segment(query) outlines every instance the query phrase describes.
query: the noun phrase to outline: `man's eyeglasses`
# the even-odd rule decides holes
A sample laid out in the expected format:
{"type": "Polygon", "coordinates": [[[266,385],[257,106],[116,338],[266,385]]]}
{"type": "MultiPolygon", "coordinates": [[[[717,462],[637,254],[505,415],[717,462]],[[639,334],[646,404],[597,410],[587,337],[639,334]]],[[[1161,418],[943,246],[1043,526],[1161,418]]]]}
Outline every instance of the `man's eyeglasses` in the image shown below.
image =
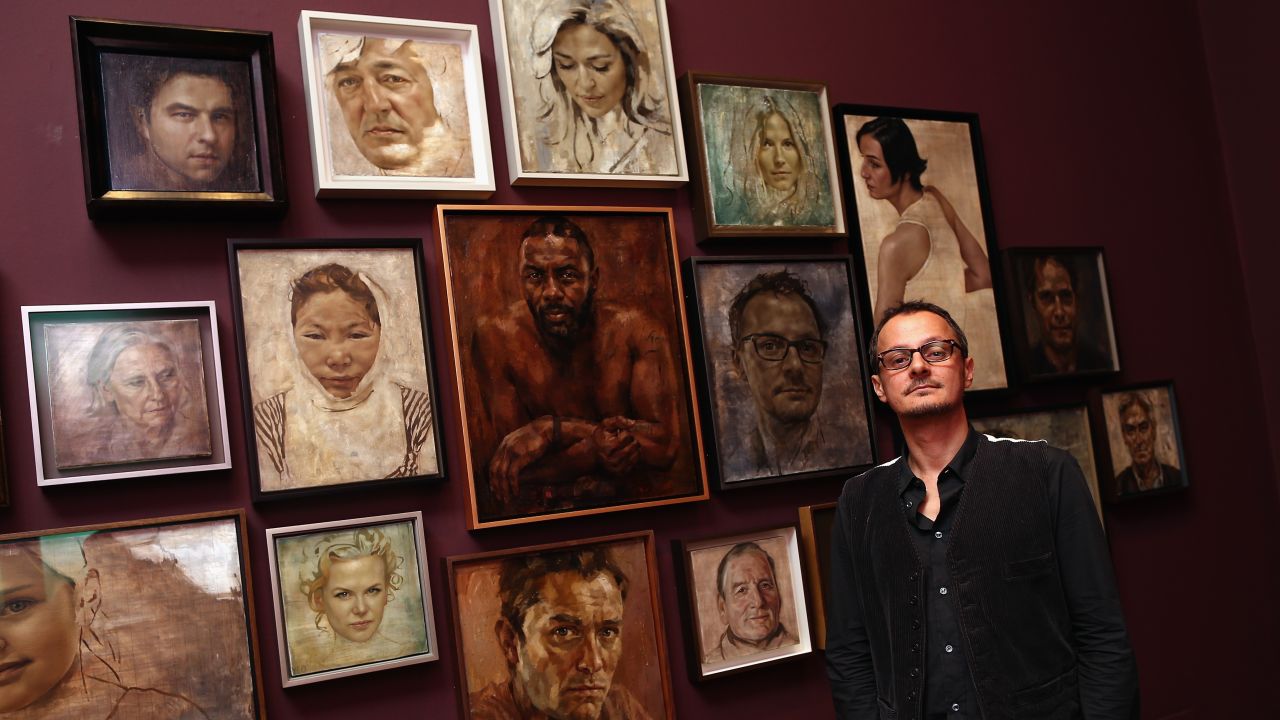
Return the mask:
{"type": "Polygon", "coordinates": [[[750,341],[759,357],[765,360],[775,362],[784,360],[791,347],[795,347],[799,359],[806,363],[815,364],[823,361],[827,345],[826,341],[811,339],[803,339],[793,341],[781,336],[773,334],[758,333],[745,336],[740,339],[739,343],[750,341]]]}
{"type": "Polygon", "coordinates": [[[945,362],[950,359],[959,345],[956,341],[947,339],[929,342],[915,349],[907,348],[893,348],[880,353],[876,356],[882,366],[888,371],[898,371],[904,369],[910,365],[914,354],[918,352],[925,361],[930,364],[937,364],[945,362]]]}

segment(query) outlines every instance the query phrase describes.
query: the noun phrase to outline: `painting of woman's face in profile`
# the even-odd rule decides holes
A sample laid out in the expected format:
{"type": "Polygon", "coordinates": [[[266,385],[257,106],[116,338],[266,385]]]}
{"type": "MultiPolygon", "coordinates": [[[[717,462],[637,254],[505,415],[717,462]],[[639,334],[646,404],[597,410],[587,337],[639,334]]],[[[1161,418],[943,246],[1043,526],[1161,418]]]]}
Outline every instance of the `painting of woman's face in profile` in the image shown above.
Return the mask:
{"type": "Polygon", "coordinates": [[[209,418],[204,391],[204,374],[199,323],[196,319],[54,324],[46,327],[45,352],[48,365],[56,463],[63,469],[164,459],[210,456],[212,450],[209,418]]]}
{"type": "Polygon", "coordinates": [[[437,659],[427,579],[422,570],[425,559],[420,512],[268,530],[268,542],[273,570],[278,629],[282,646],[281,673],[286,687],[437,659]]]}
{"type": "Polygon", "coordinates": [[[835,159],[824,85],[810,83],[771,81],[691,73],[685,77],[682,89],[693,116],[689,145],[696,147],[695,202],[701,232],[705,237],[770,235],[780,233],[797,235],[844,235],[843,211],[836,176],[835,159]]]}

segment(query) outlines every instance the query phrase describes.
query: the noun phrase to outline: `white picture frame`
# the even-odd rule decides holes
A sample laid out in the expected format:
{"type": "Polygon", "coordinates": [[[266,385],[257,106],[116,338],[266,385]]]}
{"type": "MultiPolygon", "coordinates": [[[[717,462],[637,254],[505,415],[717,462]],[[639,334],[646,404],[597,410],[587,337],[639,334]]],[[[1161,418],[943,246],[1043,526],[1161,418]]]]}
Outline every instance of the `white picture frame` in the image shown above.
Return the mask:
{"type": "Polygon", "coordinates": [[[495,192],[495,183],[477,25],[306,10],[300,12],[298,29],[316,198],[351,197],[418,197],[448,199],[486,199],[495,192]],[[429,143],[425,136],[414,150],[403,150],[399,156],[378,155],[380,164],[410,163],[396,168],[376,165],[354,139],[342,111],[326,78],[330,70],[359,58],[366,37],[413,42],[423,52],[417,56],[432,89],[431,106],[439,119],[431,129],[417,128],[392,111],[394,132],[429,133],[442,139],[429,143]],[[451,148],[450,152],[427,153],[421,148],[451,148]],[[404,161],[405,153],[413,153],[414,160],[404,161]]]}
{"type": "MultiPolygon", "coordinates": [[[[22,306],[23,334],[37,486],[48,486],[229,469],[231,462],[215,302],[211,301],[22,306]],[[92,460],[89,464],[63,461],[60,468],[55,435],[55,408],[51,385],[47,338],[49,327],[94,324],[105,328],[115,325],[196,321],[198,358],[187,366],[199,368],[202,398],[187,386],[181,400],[188,403],[179,413],[185,418],[205,412],[207,418],[208,450],[198,455],[179,456],[181,451],[164,451],[151,458],[133,459],[112,458],[92,460]]],[[[70,355],[60,376],[70,387],[77,381],[87,387],[73,389],[79,399],[87,399],[95,392],[85,376],[89,358],[70,355]]],[[[61,407],[85,407],[76,402],[61,407]]],[[[82,438],[70,438],[66,441],[84,442],[82,438]]],[[[118,355],[111,358],[112,370],[118,355]]]]}
{"type": "MultiPolygon", "coordinates": [[[[665,4],[665,0],[609,0],[605,3],[624,9],[611,15],[625,17],[630,30],[613,29],[613,34],[641,36],[636,44],[648,57],[647,65],[655,69],[646,80],[636,81],[652,89],[650,95],[660,99],[658,121],[641,129],[634,118],[620,120],[624,125],[629,122],[640,138],[626,150],[619,149],[620,159],[607,159],[622,170],[550,170],[532,158],[539,145],[535,133],[549,124],[535,101],[550,96],[554,72],[549,39],[541,61],[531,48],[532,26],[547,24],[534,22],[541,10],[555,4],[555,0],[489,0],[495,47],[495,61],[503,120],[510,181],[512,185],[589,187],[598,186],[645,188],[679,187],[688,183],[689,176],[665,4]],[[636,164],[627,159],[644,152],[655,160],[636,164]],[[539,71],[533,69],[539,62],[546,67],[539,71]],[[542,93],[538,89],[538,82],[546,83],[542,93]],[[520,89],[512,82],[521,77],[520,89]],[[543,73],[543,80],[536,79],[538,71],[543,73]]],[[[577,116],[579,106],[565,100],[566,115],[577,116]]],[[[630,85],[623,92],[624,98],[635,94],[630,85]]],[[[622,100],[615,106],[621,114],[622,100]]]]}
{"type": "Polygon", "coordinates": [[[429,564],[425,546],[422,512],[416,511],[266,529],[265,534],[269,563],[282,684],[285,688],[439,660],[440,656],[430,589],[429,564]],[[348,557],[344,562],[363,557],[380,558],[369,550],[385,552],[384,547],[365,547],[356,538],[358,533],[371,530],[383,533],[380,540],[400,564],[394,569],[388,563],[387,578],[399,573],[400,580],[395,588],[383,587],[380,592],[387,597],[367,638],[353,643],[334,632],[326,611],[321,611],[312,622],[311,609],[294,573],[284,577],[281,573],[296,570],[300,558],[306,558],[314,572],[318,561],[313,558],[325,544],[340,543],[348,557]],[[313,625],[318,633],[328,633],[335,649],[342,642],[344,655],[317,656],[314,643],[307,647],[305,636],[313,625]],[[382,631],[407,628],[416,635],[402,644],[382,631]],[[393,656],[397,645],[404,655],[384,658],[389,648],[393,656]]]}

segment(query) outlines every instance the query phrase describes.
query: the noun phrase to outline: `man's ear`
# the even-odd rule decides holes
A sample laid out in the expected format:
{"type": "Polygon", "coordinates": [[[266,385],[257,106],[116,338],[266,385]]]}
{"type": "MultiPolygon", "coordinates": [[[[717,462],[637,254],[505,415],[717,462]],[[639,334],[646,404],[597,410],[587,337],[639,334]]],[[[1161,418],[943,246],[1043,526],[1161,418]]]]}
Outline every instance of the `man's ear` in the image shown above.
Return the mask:
{"type": "Polygon", "coordinates": [[[878,373],[870,376],[873,391],[878,399],[882,402],[887,403],[887,398],[878,373]]]}
{"type": "Polygon", "coordinates": [[[77,620],[81,628],[90,628],[101,606],[101,593],[99,572],[92,567],[87,573],[83,581],[79,584],[76,610],[77,620]]]}
{"type": "Polygon", "coordinates": [[[720,619],[723,624],[727,626],[729,625],[729,618],[726,609],[725,601],[723,597],[718,595],[717,598],[717,606],[720,619]]]}
{"type": "Polygon", "coordinates": [[[150,142],[150,131],[148,113],[148,109],[143,107],[136,107],[132,109],[135,127],[140,137],[149,144],[150,142]]]}
{"type": "Polygon", "coordinates": [[[974,361],[972,357],[966,355],[964,365],[964,371],[965,375],[964,388],[966,389],[970,388],[973,382],[974,372],[974,361]]]}
{"type": "Polygon", "coordinates": [[[517,664],[518,650],[518,638],[514,629],[505,617],[497,620],[495,624],[495,632],[498,642],[507,661],[509,667],[513,667],[517,664]]]}

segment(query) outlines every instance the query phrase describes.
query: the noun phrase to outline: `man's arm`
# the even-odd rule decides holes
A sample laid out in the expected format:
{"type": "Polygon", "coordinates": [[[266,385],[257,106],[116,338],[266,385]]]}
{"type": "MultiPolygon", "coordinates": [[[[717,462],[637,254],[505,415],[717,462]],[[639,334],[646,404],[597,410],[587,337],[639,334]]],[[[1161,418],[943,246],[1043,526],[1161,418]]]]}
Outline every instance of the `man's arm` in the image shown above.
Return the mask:
{"type": "Polygon", "coordinates": [[[840,720],[876,720],[879,716],[874,672],[868,639],[863,619],[856,579],[853,570],[851,549],[853,541],[843,519],[849,511],[843,493],[832,526],[831,549],[831,566],[827,599],[827,631],[826,664],[837,716],[840,720]]]}
{"type": "Polygon", "coordinates": [[[1056,469],[1058,494],[1056,532],[1056,549],[1064,592],[1071,617],[1073,642],[1077,657],[1080,700],[1085,720],[1127,720],[1138,717],[1138,682],[1136,664],[1128,638],[1105,537],[1083,474],[1075,460],[1064,454],[1056,469]]]}
{"type": "Polygon", "coordinates": [[[679,417],[677,399],[682,394],[676,383],[681,376],[677,369],[672,346],[673,340],[652,317],[643,316],[644,321],[637,324],[639,328],[632,341],[635,358],[630,377],[630,400],[634,414],[635,425],[627,430],[635,440],[639,451],[639,461],[652,468],[667,469],[675,462],[680,444],[678,435],[679,417]]]}

